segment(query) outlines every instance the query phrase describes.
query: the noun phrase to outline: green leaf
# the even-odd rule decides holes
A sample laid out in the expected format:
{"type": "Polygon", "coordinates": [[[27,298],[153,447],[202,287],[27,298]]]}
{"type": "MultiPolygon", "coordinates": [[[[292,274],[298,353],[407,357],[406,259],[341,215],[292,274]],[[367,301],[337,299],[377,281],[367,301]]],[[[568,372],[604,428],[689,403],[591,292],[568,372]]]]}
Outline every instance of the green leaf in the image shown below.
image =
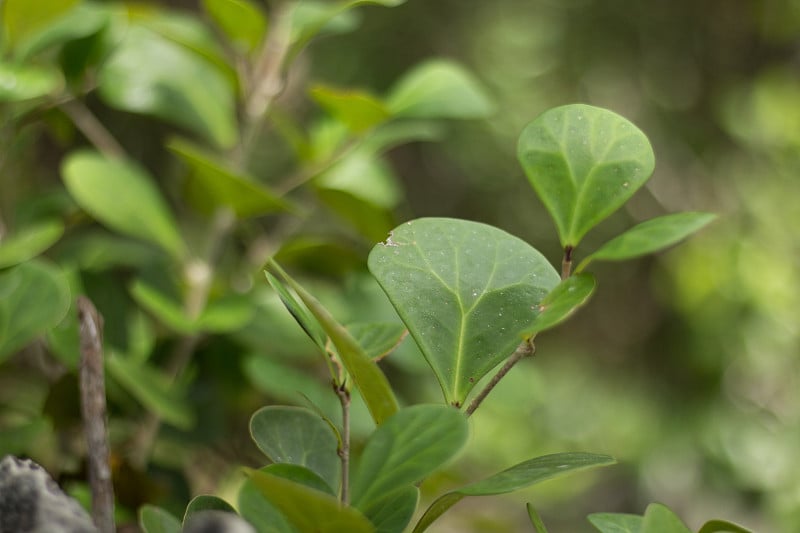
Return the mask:
{"type": "Polygon", "coordinates": [[[379,208],[391,209],[397,205],[403,197],[402,189],[390,168],[378,155],[362,148],[351,153],[314,180],[314,185],[319,188],[347,193],[379,208]]]}
{"type": "Polygon", "coordinates": [[[338,89],[321,85],[316,85],[310,89],[310,94],[315,101],[336,119],[347,125],[349,129],[355,133],[362,133],[385,121],[390,117],[390,113],[383,102],[367,92],[349,89],[338,89]]]}
{"type": "Polygon", "coordinates": [[[130,286],[130,293],[134,300],[144,309],[157,318],[160,322],[179,333],[186,334],[194,334],[201,328],[201,324],[187,316],[181,303],[171,298],[148,283],[142,280],[137,280],[130,286]]]}
{"type": "Polygon", "coordinates": [[[414,533],[421,533],[440,516],[456,503],[466,496],[479,496],[500,494],[510,492],[570,473],[595,467],[609,465],[617,462],[610,456],[585,453],[560,453],[540,457],[525,461],[485,479],[445,494],[432,503],[426,511],[414,529],[414,533]]]}
{"type": "Polygon", "coordinates": [[[643,517],[638,515],[618,513],[596,513],[588,515],[587,520],[602,533],[640,533],[643,522],[643,517]]]}
{"type": "Polygon", "coordinates": [[[744,527],[728,521],[722,520],[710,520],[704,524],[698,532],[699,533],[715,533],[719,532],[734,533],[753,533],[752,531],[744,527]]]}
{"type": "Polygon", "coordinates": [[[39,335],[56,326],[65,316],[70,307],[70,289],[64,276],[58,268],[36,260],[30,260],[0,273],[0,363],[39,335]]]}
{"type": "Polygon", "coordinates": [[[100,222],[117,231],[155,243],[176,257],[181,257],[187,252],[172,214],[149,175],[142,169],[132,163],[122,160],[108,158],[96,152],[86,150],[69,154],[62,166],[62,175],[68,191],[78,204],[100,222]]]}
{"type": "Polygon", "coordinates": [[[166,422],[186,431],[194,426],[194,413],[180,390],[164,375],[158,369],[145,363],[141,363],[120,355],[114,355],[106,359],[106,367],[110,376],[143,405],[166,422]]]}
{"type": "Polygon", "coordinates": [[[45,26],[39,27],[19,43],[15,51],[15,57],[23,60],[49,48],[76,40],[86,38],[99,32],[109,23],[111,10],[109,6],[93,2],[81,2],[57,17],[48,21],[45,26]]]}
{"type": "Polygon", "coordinates": [[[361,393],[374,421],[379,424],[396,412],[398,407],[397,401],[387,379],[376,363],[372,361],[361,347],[344,327],[336,321],[328,311],[309,293],[299,284],[285,273],[276,262],[271,260],[269,264],[271,268],[277,271],[292,288],[319,323],[335,347],[342,362],[348,373],[361,393]]]}
{"type": "Polygon", "coordinates": [[[419,496],[419,489],[412,484],[392,492],[386,497],[375,502],[363,510],[364,514],[376,528],[376,533],[402,533],[411,520],[418,504],[419,496]]]}
{"type": "Polygon", "coordinates": [[[483,224],[461,220],[438,218],[423,218],[401,225],[391,232],[386,242],[376,245],[369,255],[369,267],[419,346],[439,381],[447,403],[461,405],[474,384],[512,353],[536,320],[541,300],[559,283],[559,275],[540,253],[523,241],[499,229],[483,224]]]}
{"type": "Polygon", "coordinates": [[[210,495],[200,495],[193,498],[187,505],[183,519],[183,524],[185,525],[192,515],[198,512],[211,510],[228,512],[232,513],[236,513],[235,509],[228,503],[224,500],[218,497],[210,495]]]}
{"type": "Polygon", "coordinates": [[[250,421],[250,433],[255,443],[273,463],[286,463],[303,466],[319,475],[331,489],[337,489],[339,482],[341,465],[337,454],[338,440],[328,424],[316,414],[305,408],[281,406],[267,406],[255,412],[250,421]]]}
{"type": "Polygon", "coordinates": [[[203,0],[202,4],[209,16],[237,49],[243,52],[254,52],[261,43],[266,32],[267,24],[266,18],[259,7],[248,0],[203,0]]]}
{"type": "Polygon", "coordinates": [[[459,411],[449,406],[437,405],[418,405],[402,409],[379,426],[367,441],[351,488],[353,505],[364,511],[399,488],[419,481],[434,471],[455,455],[466,442],[468,431],[466,417],[459,411]]]}
{"type": "Polygon", "coordinates": [[[59,239],[63,233],[64,227],[60,221],[54,220],[47,220],[22,228],[19,232],[0,239],[0,269],[24,262],[38,255],[47,249],[59,239]]]}
{"type": "MultiPolygon", "coordinates": [[[[262,493],[256,486],[252,479],[246,479],[239,492],[237,502],[240,515],[253,525],[258,533],[298,533],[296,529],[290,524],[286,518],[262,493]]],[[[268,472],[269,466],[260,470],[262,472],[268,472]]]]}
{"type": "Polygon", "coordinates": [[[230,148],[236,143],[237,135],[234,108],[234,91],[224,73],[215,65],[191,50],[145,27],[134,25],[127,29],[124,38],[99,71],[99,93],[108,105],[126,111],[151,115],[191,130],[222,148],[230,148]]]}
{"type": "Polygon", "coordinates": [[[678,242],[701,229],[716,218],[714,214],[694,212],[682,212],[663,216],[648,220],[635,226],[603,245],[583,261],[575,271],[581,271],[591,260],[620,261],[638,257],[661,250],[678,242]]]}
{"type": "Polygon", "coordinates": [[[239,218],[247,218],[279,211],[285,211],[295,209],[291,204],[257,182],[251,177],[232,172],[219,162],[192,143],[181,139],[173,139],[167,144],[167,148],[184,160],[191,170],[187,185],[189,200],[203,212],[212,213],[221,207],[229,207],[239,218]]]}
{"type": "Polygon", "coordinates": [[[536,533],[548,533],[546,528],[541,518],[536,510],[531,503],[527,503],[526,507],[531,523],[535,529],[536,533]]]}
{"type": "Polygon", "coordinates": [[[309,312],[306,308],[296,301],[294,297],[280,280],[267,271],[264,271],[265,275],[270,285],[278,294],[281,301],[292,316],[308,336],[319,348],[324,354],[326,350],[326,336],[319,323],[309,312]]]}
{"type": "Polygon", "coordinates": [[[642,524],[641,533],[692,533],[675,513],[665,506],[657,503],[652,503],[647,507],[642,524]]]}
{"type": "Polygon", "coordinates": [[[358,323],[348,325],[347,329],[372,360],[380,359],[395,349],[404,338],[407,331],[402,324],[394,323],[358,323]]]}
{"type": "Polygon", "coordinates": [[[339,533],[345,531],[349,533],[372,533],[375,529],[366,518],[354,508],[341,506],[337,498],[325,493],[277,476],[257,471],[251,471],[250,476],[256,487],[260,490],[267,500],[282,512],[291,524],[301,532],[328,533],[339,533]]]}
{"type": "Polygon", "coordinates": [[[0,7],[2,11],[2,18],[4,33],[4,38],[10,45],[14,46],[25,37],[37,31],[62,15],[78,4],[80,0],[38,0],[34,2],[27,0],[5,0],[0,7]]]}
{"type": "Polygon", "coordinates": [[[165,510],[150,504],[146,504],[139,509],[139,524],[144,533],[181,533],[181,524],[179,520],[165,510]]]}
{"type": "Polygon", "coordinates": [[[521,164],[534,188],[556,223],[562,246],[576,247],[587,232],[620,207],[647,181],[654,169],[654,155],[647,137],[634,125],[624,118],[608,110],[581,104],[575,104],[555,108],[545,112],[526,127],[519,138],[518,155],[521,164]]]}
{"type": "Polygon", "coordinates": [[[595,278],[590,274],[582,273],[571,276],[557,285],[539,304],[539,313],[536,317],[532,327],[526,331],[526,336],[531,336],[543,331],[554,327],[570,317],[575,311],[586,303],[596,287],[595,278]]]}
{"type": "Polygon", "coordinates": [[[403,76],[391,90],[387,98],[387,106],[392,113],[398,116],[420,118],[441,118],[470,119],[485,118],[493,112],[493,106],[482,85],[467,71],[457,64],[447,60],[438,59],[425,62],[417,66],[403,76]]]}
{"type": "Polygon", "coordinates": [[[346,33],[356,28],[359,22],[359,18],[343,4],[312,0],[305,0],[295,3],[292,13],[290,39],[297,52],[313,38],[325,34],[337,34],[346,33]]]}
{"type": "Polygon", "coordinates": [[[13,64],[0,61],[0,102],[14,102],[28,100],[45,96],[52,95],[62,87],[63,81],[59,71],[53,67],[21,64],[13,64]]]}

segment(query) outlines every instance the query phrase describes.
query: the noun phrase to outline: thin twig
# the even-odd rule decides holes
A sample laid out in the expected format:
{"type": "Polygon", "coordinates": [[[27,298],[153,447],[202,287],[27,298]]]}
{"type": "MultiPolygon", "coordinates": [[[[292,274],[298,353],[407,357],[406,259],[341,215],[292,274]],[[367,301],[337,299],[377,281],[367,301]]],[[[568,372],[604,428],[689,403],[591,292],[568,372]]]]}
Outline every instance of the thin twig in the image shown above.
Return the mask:
{"type": "Polygon", "coordinates": [[[349,504],[349,468],[350,446],[350,409],[351,395],[345,384],[337,385],[334,381],[334,389],[340,401],[342,409],[342,432],[341,436],[342,440],[340,449],[338,451],[342,466],[341,479],[341,493],[340,498],[343,505],[349,504]]]}
{"type": "Polygon", "coordinates": [[[60,107],[65,114],[71,119],[76,126],[95,147],[106,156],[114,158],[127,158],[126,151],[106,128],[82,102],[76,99],[72,99],[62,103],[60,107]]]}
{"type": "Polygon", "coordinates": [[[89,481],[92,497],[92,516],[95,524],[101,533],[115,533],[114,512],[114,491],[111,477],[110,458],[106,421],[107,415],[102,338],[103,320],[90,300],[80,295],[77,300],[77,306],[80,325],[80,389],[83,424],[86,439],[89,481]]]}
{"type": "Polygon", "coordinates": [[[512,369],[514,365],[524,357],[535,353],[535,346],[532,338],[521,343],[499,371],[492,378],[473,400],[465,411],[465,415],[469,416],[476,410],[488,395],[504,376],[512,369]]]}
{"type": "Polygon", "coordinates": [[[562,260],[562,264],[561,279],[564,280],[570,277],[571,273],[572,263],[572,257],[573,247],[568,245],[564,250],[564,255],[562,260]]]}

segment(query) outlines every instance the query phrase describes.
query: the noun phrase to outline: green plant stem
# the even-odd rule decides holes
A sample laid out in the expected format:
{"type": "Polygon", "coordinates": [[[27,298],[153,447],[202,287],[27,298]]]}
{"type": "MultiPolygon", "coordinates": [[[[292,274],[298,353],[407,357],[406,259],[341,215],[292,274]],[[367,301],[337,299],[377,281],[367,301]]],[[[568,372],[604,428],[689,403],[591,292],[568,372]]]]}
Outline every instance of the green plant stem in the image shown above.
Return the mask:
{"type": "Polygon", "coordinates": [[[573,247],[569,245],[564,248],[564,255],[562,261],[561,279],[564,280],[570,277],[571,273],[572,265],[572,257],[573,247]]]}
{"type": "Polygon", "coordinates": [[[80,100],[75,99],[71,99],[64,102],[60,105],[61,110],[72,120],[75,125],[96,148],[105,155],[112,158],[126,158],[127,154],[122,146],[106,128],[80,100]]]}
{"type": "Polygon", "coordinates": [[[357,137],[351,139],[340,147],[329,157],[322,162],[305,167],[283,179],[279,185],[274,188],[275,192],[280,195],[284,195],[302,185],[311,179],[332,167],[350,153],[361,144],[363,137],[357,137]]]}
{"type": "Polygon", "coordinates": [[[340,500],[343,505],[349,505],[349,473],[350,451],[350,411],[351,395],[344,382],[340,385],[334,382],[334,389],[340,401],[342,410],[342,424],[341,445],[338,454],[341,460],[341,487],[340,500]]]}
{"type": "Polygon", "coordinates": [[[535,346],[532,338],[522,342],[516,349],[503,366],[492,378],[473,400],[465,411],[465,415],[469,416],[476,410],[488,395],[500,381],[513,367],[517,363],[524,357],[535,353],[535,346]]]}

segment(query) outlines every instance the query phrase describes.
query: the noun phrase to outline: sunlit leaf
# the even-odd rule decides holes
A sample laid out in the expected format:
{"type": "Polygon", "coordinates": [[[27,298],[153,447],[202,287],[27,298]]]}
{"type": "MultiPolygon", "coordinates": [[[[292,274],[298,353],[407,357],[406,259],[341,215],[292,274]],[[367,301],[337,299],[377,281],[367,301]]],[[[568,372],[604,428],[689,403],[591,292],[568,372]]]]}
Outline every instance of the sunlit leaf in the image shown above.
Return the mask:
{"type": "Polygon", "coordinates": [[[493,106],[482,85],[464,68],[450,61],[438,59],[425,62],[417,66],[401,78],[391,90],[387,98],[387,104],[390,111],[399,116],[422,118],[449,118],[464,119],[485,118],[493,112],[493,106]]]}
{"type": "Polygon", "coordinates": [[[2,20],[4,32],[4,38],[12,46],[16,45],[19,41],[55,20],[75,6],[81,0],[39,0],[35,1],[25,0],[5,0],[0,6],[2,10],[2,20]]]}
{"type": "Polygon", "coordinates": [[[6,236],[0,240],[0,269],[26,261],[42,253],[60,238],[64,230],[63,224],[56,220],[47,220],[22,228],[19,232],[6,236]]]}
{"type": "Polygon", "coordinates": [[[595,278],[589,274],[584,273],[571,276],[557,285],[539,304],[539,313],[534,320],[533,326],[525,332],[527,337],[554,327],[568,318],[579,308],[586,303],[596,287],[595,278]]]}
{"type": "Polygon", "coordinates": [[[555,108],[545,112],[528,125],[521,134],[518,146],[518,158],[532,185],[555,221],[562,246],[576,246],[587,232],[625,203],[649,178],[654,168],[654,155],[647,137],[633,124],[624,118],[608,110],[581,104],[575,104],[555,108]]]}
{"type": "Polygon", "coordinates": [[[390,113],[384,104],[377,98],[363,91],[349,89],[345,90],[321,85],[311,87],[310,93],[314,100],[335,118],[345,124],[355,133],[362,133],[385,121],[390,117],[390,113]]]}
{"type": "Polygon", "coordinates": [[[139,509],[139,524],[144,533],[181,533],[181,525],[180,521],[164,509],[148,504],[146,504],[139,509]]]}
{"type": "Polygon", "coordinates": [[[64,318],[70,306],[70,289],[64,276],[58,268],[37,260],[30,260],[0,273],[0,362],[41,334],[54,327],[64,318]]]}
{"type": "Polygon", "coordinates": [[[126,111],[152,115],[188,129],[202,136],[222,148],[229,148],[236,142],[237,134],[234,110],[234,90],[221,70],[201,56],[145,27],[134,25],[127,30],[124,38],[99,71],[99,94],[110,106],[126,111]]]}
{"type": "Polygon", "coordinates": [[[0,61],[0,102],[12,102],[28,100],[54,94],[64,83],[58,70],[52,67],[23,64],[14,64],[0,61]]]}
{"type": "Polygon", "coordinates": [[[342,506],[336,497],[283,478],[263,472],[251,471],[250,476],[252,481],[270,503],[274,505],[288,520],[296,528],[302,532],[329,533],[338,533],[346,531],[350,533],[373,533],[375,529],[366,518],[354,508],[342,506]]]}
{"type": "Polygon", "coordinates": [[[95,2],[81,2],[57,17],[47,21],[47,25],[38,27],[31,34],[26,36],[16,47],[15,54],[17,58],[24,59],[52,47],[90,36],[97,33],[107,25],[110,19],[110,10],[108,6],[95,2]]]}
{"type": "Polygon", "coordinates": [[[697,533],[753,533],[752,531],[744,527],[725,520],[710,520],[703,525],[697,533]]]}
{"type": "Polygon", "coordinates": [[[143,169],[125,160],[111,159],[93,151],[79,151],[69,155],[62,166],[62,176],[69,192],[79,205],[100,222],[117,231],[155,243],[175,256],[184,256],[185,247],[172,214],[151,178],[143,169]]]}
{"type": "Polygon", "coordinates": [[[687,526],[683,523],[677,515],[667,507],[662,504],[652,503],[647,508],[642,522],[641,533],[691,533],[687,526]]]}
{"type": "Polygon", "coordinates": [[[261,9],[254,3],[248,0],[203,0],[202,4],[205,10],[214,22],[238,49],[245,52],[254,52],[263,39],[267,26],[267,20],[261,9]]]}
{"type": "Polygon", "coordinates": [[[399,487],[415,483],[430,474],[454,456],[466,442],[468,431],[466,418],[460,411],[444,405],[416,405],[399,411],[377,428],[367,441],[352,483],[352,504],[363,511],[385,498],[399,487]]]}
{"type": "Polygon", "coordinates": [[[419,533],[426,530],[435,520],[456,503],[467,496],[478,496],[502,494],[523,488],[570,473],[591,468],[613,464],[615,460],[611,456],[583,453],[560,453],[540,457],[525,461],[485,479],[445,494],[432,503],[426,511],[414,529],[414,533],[419,533]]]}
{"type": "Polygon", "coordinates": [[[541,301],[559,283],[559,276],[543,255],[523,241],[499,229],[483,224],[456,219],[423,218],[402,225],[393,230],[386,242],[376,245],[369,256],[369,268],[386,293],[436,375],[448,404],[461,405],[474,384],[512,353],[536,319],[541,301]]]}
{"type": "Polygon", "coordinates": [[[341,465],[337,452],[338,440],[328,424],[316,414],[304,408],[283,406],[267,406],[255,412],[250,421],[250,434],[259,448],[273,463],[285,463],[303,466],[319,475],[331,489],[338,489],[341,465]]]}
{"type": "Polygon", "coordinates": [[[270,261],[270,268],[279,273],[284,280],[295,292],[319,323],[335,347],[340,358],[348,373],[359,390],[375,422],[379,424],[396,412],[398,408],[397,401],[386,377],[377,365],[370,358],[345,328],[335,320],[329,312],[309,293],[298,283],[286,274],[274,261],[270,261]]]}
{"type": "Polygon", "coordinates": [[[587,518],[589,522],[602,533],[640,533],[643,522],[643,517],[638,515],[618,513],[592,513],[587,518]]]}
{"type": "Polygon", "coordinates": [[[678,242],[701,229],[716,218],[715,214],[692,212],[683,212],[663,216],[648,220],[637,225],[603,245],[583,261],[577,270],[582,270],[591,260],[619,261],[631,259],[661,250],[678,242]]]}

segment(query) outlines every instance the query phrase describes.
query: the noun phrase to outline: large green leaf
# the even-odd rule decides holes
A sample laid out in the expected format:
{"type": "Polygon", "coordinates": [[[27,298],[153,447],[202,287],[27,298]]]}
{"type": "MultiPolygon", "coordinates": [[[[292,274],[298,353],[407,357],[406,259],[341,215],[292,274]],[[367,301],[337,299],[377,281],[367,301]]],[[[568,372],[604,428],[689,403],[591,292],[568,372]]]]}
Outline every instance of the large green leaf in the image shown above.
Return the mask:
{"type": "Polygon", "coordinates": [[[80,2],[80,0],[38,0],[34,2],[27,0],[5,0],[0,6],[2,10],[2,20],[4,32],[4,39],[13,46],[29,35],[36,32],[58,18],[80,2]]]}
{"type": "Polygon", "coordinates": [[[661,250],[676,243],[690,235],[698,231],[716,218],[714,214],[694,212],[683,212],[663,216],[648,220],[637,225],[603,245],[583,261],[575,271],[581,271],[591,260],[620,261],[638,257],[661,250]]]}
{"type": "Polygon", "coordinates": [[[376,528],[376,533],[402,533],[411,520],[418,504],[419,496],[419,489],[415,486],[409,485],[393,492],[386,497],[376,501],[371,505],[363,510],[364,514],[376,528]]]}
{"type": "Polygon", "coordinates": [[[237,216],[244,218],[292,209],[291,204],[260,184],[250,177],[233,172],[191,142],[175,138],[166,146],[188,164],[191,170],[187,185],[188,197],[198,208],[206,212],[213,212],[221,207],[230,208],[237,216]]]}
{"type": "Polygon", "coordinates": [[[18,232],[0,239],[0,269],[24,262],[38,255],[48,248],[60,238],[64,230],[63,224],[55,219],[36,223],[23,228],[18,232]]]}
{"type": "Polygon", "coordinates": [[[482,85],[464,68],[450,61],[437,59],[420,64],[402,77],[391,90],[387,98],[388,108],[394,115],[419,118],[448,118],[465,119],[484,118],[492,113],[493,106],[482,85]]]}
{"type": "Polygon", "coordinates": [[[371,533],[375,531],[373,525],[355,508],[342,506],[337,498],[324,492],[307,487],[299,483],[260,471],[251,471],[250,475],[253,482],[271,504],[277,508],[300,533],[340,533],[346,531],[350,533],[371,533]]]}
{"type": "Polygon", "coordinates": [[[744,527],[725,520],[710,520],[703,525],[697,533],[753,533],[752,531],[744,527]]]}
{"type": "Polygon", "coordinates": [[[267,20],[261,9],[254,3],[247,0],[202,0],[203,7],[213,21],[239,50],[245,52],[251,52],[255,51],[263,39],[267,26],[267,20]]]}
{"type": "Polygon", "coordinates": [[[525,461],[485,479],[445,494],[432,503],[421,518],[414,529],[414,533],[421,533],[440,516],[456,503],[466,496],[480,496],[501,494],[521,489],[569,473],[595,467],[613,464],[615,460],[611,456],[583,453],[560,453],[540,457],[525,461]]]}
{"type": "Polygon", "coordinates": [[[638,515],[619,513],[596,513],[588,515],[587,520],[602,533],[640,533],[643,521],[643,517],[638,515]]]}
{"type": "Polygon", "coordinates": [[[653,503],[647,507],[642,524],[641,533],[692,533],[689,529],[680,519],[676,514],[663,504],[653,503]]]}
{"type": "Polygon", "coordinates": [[[108,158],[94,151],[78,151],[68,156],[62,166],[62,175],[68,191],[80,206],[100,222],[116,230],[157,244],[175,256],[183,256],[186,250],[173,216],[150,176],[141,168],[125,160],[108,158]]]}
{"type": "Polygon", "coordinates": [[[344,366],[363,397],[372,417],[376,424],[380,424],[398,410],[397,401],[387,379],[381,370],[345,328],[334,319],[327,309],[298,283],[286,274],[275,261],[269,261],[270,268],[278,272],[287,284],[291,286],[301,300],[316,319],[335,347],[344,366]]]}
{"type": "Polygon", "coordinates": [[[19,43],[15,51],[15,56],[23,60],[43,50],[72,41],[88,37],[98,32],[109,23],[112,7],[95,2],[81,2],[56,18],[51,20],[43,27],[39,27],[19,43]]]}
{"type": "Polygon", "coordinates": [[[466,441],[468,432],[466,417],[459,411],[448,406],[438,405],[419,405],[402,409],[382,424],[368,439],[352,484],[352,497],[353,505],[364,511],[385,498],[394,491],[416,482],[429,475],[457,453],[466,441]]]}
{"type": "Polygon", "coordinates": [[[31,260],[0,273],[0,362],[37,336],[56,326],[65,316],[70,306],[70,289],[64,276],[57,268],[46,263],[35,260],[31,260]]]}
{"type": "Polygon", "coordinates": [[[99,94],[109,105],[127,111],[152,115],[188,129],[204,137],[222,148],[230,148],[238,140],[234,110],[234,90],[223,72],[199,54],[148,28],[133,24],[127,31],[124,38],[99,72],[99,94]]]}
{"type": "Polygon", "coordinates": [[[167,511],[154,505],[146,504],[139,509],[139,524],[144,533],[181,533],[181,522],[167,511]]]}
{"type": "MultiPolygon", "coordinates": [[[[251,478],[246,479],[239,492],[237,500],[239,513],[255,528],[258,533],[298,533],[286,518],[262,493],[251,478]]],[[[261,472],[269,472],[270,468],[274,465],[260,469],[261,472]]]]}
{"type": "Polygon", "coordinates": [[[647,137],[634,125],[624,118],[608,110],[581,104],[573,104],[552,109],[542,114],[526,127],[519,138],[518,157],[532,185],[555,221],[562,245],[575,247],[589,230],[624,204],[649,178],[654,168],[654,155],[647,137]]]}
{"type": "Polygon", "coordinates": [[[526,335],[533,335],[556,326],[568,318],[589,299],[596,286],[595,278],[591,274],[583,273],[571,276],[557,285],[539,304],[539,313],[536,317],[531,328],[526,331],[526,335]]]}
{"type": "Polygon", "coordinates": [[[28,100],[54,94],[64,83],[58,70],[52,67],[22,64],[13,64],[0,61],[0,102],[12,102],[28,100]]]}
{"type": "Polygon", "coordinates": [[[366,92],[352,89],[344,90],[322,85],[317,85],[311,88],[310,93],[314,100],[335,118],[345,124],[355,133],[361,133],[370,129],[385,121],[390,117],[390,113],[383,102],[366,92]]]}
{"type": "Polygon", "coordinates": [[[337,454],[338,440],[328,423],[308,409],[284,406],[268,406],[256,411],[249,422],[251,435],[256,444],[272,462],[293,464],[303,466],[316,473],[334,490],[338,489],[341,466],[340,460],[337,454]]]}
{"type": "Polygon", "coordinates": [[[394,229],[386,241],[375,246],[369,255],[369,267],[408,328],[437,377],[448,404],[461,405],[474,384],[512,353],[537,318],[540,301],[559,283],[559,275],[540,253],[523,241],[499,229],[483,224],[461,220],[438,218],[422,218],[402,225],[394,229]]]}

